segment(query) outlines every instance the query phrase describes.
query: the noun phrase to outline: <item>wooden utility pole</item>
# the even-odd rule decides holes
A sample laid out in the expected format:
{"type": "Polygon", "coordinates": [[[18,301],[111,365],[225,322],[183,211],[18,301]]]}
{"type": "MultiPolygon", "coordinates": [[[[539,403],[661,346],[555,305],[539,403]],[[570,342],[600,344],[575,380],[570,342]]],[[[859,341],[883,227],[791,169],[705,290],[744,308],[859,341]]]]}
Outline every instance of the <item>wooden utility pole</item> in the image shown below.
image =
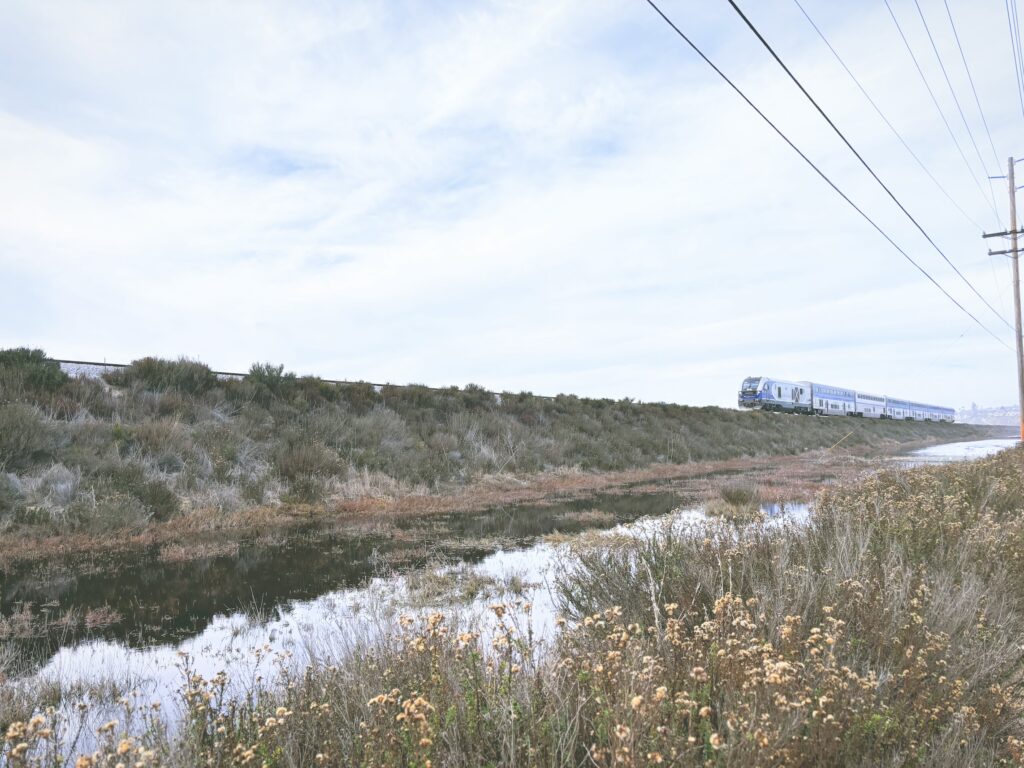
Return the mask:
{"type": "Polygon", "coordinates": [[[1018,400],[1020,411],[1020,438],[1024,443],[1024,337],[1022,331],[1020,280],[1018,237],[1021,233],[1017,227],[1016,189],[1014,172],[1015,162],[1011,156],[1008,161],[1007,175],[1009,195],[1010,227],[1008,231],[983,235],[984,238],[1010,236],[1012,246],[1006,250],[995,251],[989,250],[989,255],[1008,255],[1012,260],[1012,272],[1014,299],[1016,355],[1017,361],[1018,387],[1018,400]]]}
{"type": "Polygon", "coordinates": [[[1015,323],[1015,336],[1017,359],[1018,385],[1018,399],[1020,410],[1020,438],[1024,442],[1024,337],[1022,337],[1022,326],[1018,242],[1016,196],[1016,190],[1014,172],[1014,160],[1011,156],[1008,161],[1008,182],[1010,201],[1010,224],[1013,277],[1015,323]]]}

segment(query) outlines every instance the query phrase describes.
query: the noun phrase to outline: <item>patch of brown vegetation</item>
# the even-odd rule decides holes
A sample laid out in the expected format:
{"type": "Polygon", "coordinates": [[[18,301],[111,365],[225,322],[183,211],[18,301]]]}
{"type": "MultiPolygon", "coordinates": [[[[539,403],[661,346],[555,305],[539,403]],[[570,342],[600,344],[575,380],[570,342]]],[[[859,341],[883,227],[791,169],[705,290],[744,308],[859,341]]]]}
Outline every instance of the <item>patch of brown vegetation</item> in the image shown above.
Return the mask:
{"type": "Polygon", "coordinates": [[[202,542],[187,546],[182,544],[172,543],[163,547],[158,556],[159,561],[167,563],[179,563],[225,556],[236,556],[240,545],[237,541],[225,541],[223,542],[202,542]]]}

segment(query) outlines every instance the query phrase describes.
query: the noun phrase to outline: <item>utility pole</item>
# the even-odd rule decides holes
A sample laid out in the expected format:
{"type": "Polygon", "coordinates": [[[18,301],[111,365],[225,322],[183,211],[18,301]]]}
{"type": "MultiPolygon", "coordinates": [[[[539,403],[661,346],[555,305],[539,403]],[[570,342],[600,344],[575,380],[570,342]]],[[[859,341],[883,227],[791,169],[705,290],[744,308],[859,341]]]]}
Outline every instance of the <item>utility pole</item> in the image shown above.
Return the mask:
{"type": "Polygon", "coordinates": [[[1014,172],[1015,161],[1011,155],[1008,161],[1008,170],[1007,174],[1009,194],[1010,228],[1008,232],[982,235],[985,237],[992,237],[1009,235],[1011,239],[1011,249],[1001,251],[989,251],[989,255],[1008,255],[1012,260],[1015,324],[1015,335],[1018,379],[1018,399],[1020,411],[1020,438],[1024,443],[1024,338],[1022,332],[1020,281],[1018,241],[1017,214],[1015,177],[1014,172]]]}
{"type": "Polygon", "coordinates": [[[1022,326],[1020,284],[1018,243],[1016,196],[1016,189],[1014,175],[1014,160],[1011,156],[1008,161],[1008,181],[1010,201],[1010,221],[1014,299],[1015,325],[1015,336],[1017,359],[1018,385],[1018,399],[1020,410],[1020,438],[1024,442],[1024,338],[1022,338],[1022,326]]]}

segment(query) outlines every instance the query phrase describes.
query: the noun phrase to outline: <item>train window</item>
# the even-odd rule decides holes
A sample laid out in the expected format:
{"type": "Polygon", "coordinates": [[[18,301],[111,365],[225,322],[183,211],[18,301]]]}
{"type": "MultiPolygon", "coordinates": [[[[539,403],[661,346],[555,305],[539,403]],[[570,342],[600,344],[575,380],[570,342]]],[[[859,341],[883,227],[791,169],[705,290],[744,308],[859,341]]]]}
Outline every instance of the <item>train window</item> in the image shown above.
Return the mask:
{"type": "Polygon", "coordinates": [[[780,400],[782,396],[782,389],[781,387],[777,387],[777,396],[780,400]]]}

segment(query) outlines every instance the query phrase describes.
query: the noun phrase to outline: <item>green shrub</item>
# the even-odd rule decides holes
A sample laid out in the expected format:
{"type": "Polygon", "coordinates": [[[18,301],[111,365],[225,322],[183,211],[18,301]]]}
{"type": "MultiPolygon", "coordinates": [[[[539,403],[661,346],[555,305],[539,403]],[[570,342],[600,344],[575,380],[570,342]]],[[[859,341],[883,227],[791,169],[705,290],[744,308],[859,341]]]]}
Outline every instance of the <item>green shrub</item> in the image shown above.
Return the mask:
{"type": "Polygon", "coordinates": [[[6,398],[14,398],[28,396],[50,395],[56,392],[67,382],[69,378],[56,361],[48,359],[42,350],[25,348],[0,349],[0,393],[6,398]]]}
{"type": "Polygon", "coordinates": [[[0,470],[5,469],[11,470],[27,468],[49,458],[55,445],[55,433],[49,424],[42,419],[38,411],[32,406],[21,404],[0,405],[0,470]]]}
{"type": "Polygon", "coordinates": [[[131,494],[119,492],[91,495],[82,494],[70,505],[67,517],[76,527],[93,532],[102,532],[142,528],[151,519],[152,515],[143,502],[131,494]]]}
{"type": "Polygon", "coordinates": [[[294,477],[289,481],[288,492],[285,500],[299,502],[315,502],[320,500],[325,496],[326,482],[324,476],[309,474],[302,474],[294,477]]]}
{"type": "Polygon", "coordinates": [[[251,366],[245,381],[254,389],[257,401],[265,403],[274,398],[281,399],[285,398],[289,389],[297,381],[294,373],[284,371],[284,365],[274,365],[270,363],[255,363],[251,366]]]}
{"type": "Polygon", "coordinates": [[[341,468],[337,455],[322,444],[305,439],[300,435],[288,435],[273,453],[274,466],[282,477],[292,482],[301,477],[316,476],[327,476],[337,474],[341,468]]]}
{"type": "Polygon", "coordinates": [[[107,374],[106,378],[110,383],[121,386],[137,385],[145,389],[158,391],[175,390],[193,396],[200,395],[216,387],[218,383],[216,375],[203,363],[185,358],[169,360],[152,357],[146,357],[132,362],[127,368],[107,374]]]}
{"type": "Polygon", "coordinates": [[[266,495],[267,480],[265,476],[251,476],[241,480],[241,495],[244,500],[255,505],[259,505],[264,502],[266,495]]]}
{"type": "Polygon", "coordinates": [[[118,498],[130,497],[140,504],[147,515],[158,521],[165,521],[174,516],[180,509],[180,502],[176,494],[160,480],[147,478],[143,467],[133,462],[124,462],[110,461],[102,466],[90,479],[97,497],[101,499],[111,495],[118,498]]]}
{"type": "Polygon", "coordinates": [[[16,514],[21,505],[22,499],[16,480],[16,476],[6,473],[0,472],[0,523],[16,514]]]}
{"type": "Polygon", "coordinates": [[[373,385],[365,382],[358,382],[350,384],[337,385],[340,398],[346,402],[355,413],[364,413],[380,403],[381,398],[373,385]]]}
{"type": "Polygon", "coordinates": [[[93,418],[109,419],[113,416],[115,408],[115,397],[102,379],[86,376],[77,376],[70,379],[49,401],[47,405],[54,418],[70,420],[81,414],[86,413],[93,418]]]}

